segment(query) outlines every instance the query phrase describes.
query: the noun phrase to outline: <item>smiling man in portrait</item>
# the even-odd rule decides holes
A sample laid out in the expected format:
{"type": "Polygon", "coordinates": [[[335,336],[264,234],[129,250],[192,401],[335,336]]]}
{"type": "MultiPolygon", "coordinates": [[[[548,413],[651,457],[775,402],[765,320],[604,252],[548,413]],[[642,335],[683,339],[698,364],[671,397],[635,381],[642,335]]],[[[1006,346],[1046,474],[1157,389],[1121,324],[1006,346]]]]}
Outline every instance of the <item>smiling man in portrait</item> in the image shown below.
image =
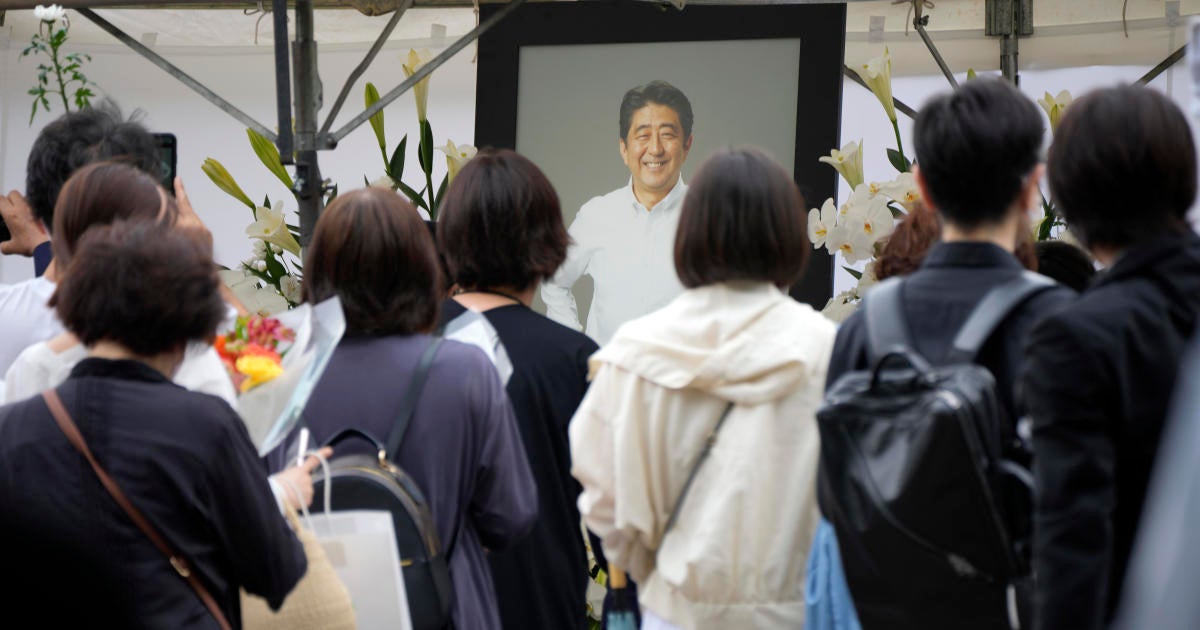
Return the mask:
{"type": "Polygon", "coordinates": [[[683,291],[674,267],[674,242],[682,202],[687,190],[680,173],[692,145],[693,111],[688,98],[677,88],[659,79],[627,91],[622,100],[619,115],[619,152],[631,175],[629,183],[607,194],[592,199],[582,206],[568,230],[572,239],[567,259],[555,276],[541,287],[549,318],[586,334],[603,346],[621,324],[662,307],[683,291]],[[594,293],[585,328],[581,327],[572,287],[584,274],[593,277],[594,293]]]}

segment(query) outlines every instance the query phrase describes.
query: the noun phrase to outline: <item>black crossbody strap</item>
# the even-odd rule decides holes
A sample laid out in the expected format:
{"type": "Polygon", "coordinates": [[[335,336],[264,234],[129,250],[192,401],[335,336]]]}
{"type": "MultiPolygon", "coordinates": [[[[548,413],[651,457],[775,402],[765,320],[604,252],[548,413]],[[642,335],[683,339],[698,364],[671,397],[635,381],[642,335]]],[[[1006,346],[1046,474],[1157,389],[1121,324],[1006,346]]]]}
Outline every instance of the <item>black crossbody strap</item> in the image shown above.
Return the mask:
{"type": "Polygon", "coordinates": [[[1000,324],[1017,308],[1034,295],[1056,286],[1054,280],[1026,270],[1021,275],[990,290],[973,310],[956,335],[946,358],[946,364],[972,362],[984,344],[1000,324]]]}
{"type": "Polygon", "coordinates": [[[708,457],[720,430],[735,405],[730,402],[725,408],[720,417],[704,442],[702,449],[695,461],[686,479],[663,531],[663,538],[672,529],[678,517],[681,508],[687,496],[701,466],[708,457]]]}
{"type": "Polygon", "coordinates": [[[434,337],[430,344],[422,354],[401,402],[399,414],[387,441],[387,451],[389,458],[394,459],[414,415],[416,407],[436,354],[443,340],[441,337],[434,337]]]}
{"type": "Polygon", "coordinates": [[[899,347],[914,349],[910,336],[901,299],[902,278],[891,278],[881,282],[872,288],[863,300],[864,315],[868,340],[868,352],[872,364],[889,352],[899,347]]]}

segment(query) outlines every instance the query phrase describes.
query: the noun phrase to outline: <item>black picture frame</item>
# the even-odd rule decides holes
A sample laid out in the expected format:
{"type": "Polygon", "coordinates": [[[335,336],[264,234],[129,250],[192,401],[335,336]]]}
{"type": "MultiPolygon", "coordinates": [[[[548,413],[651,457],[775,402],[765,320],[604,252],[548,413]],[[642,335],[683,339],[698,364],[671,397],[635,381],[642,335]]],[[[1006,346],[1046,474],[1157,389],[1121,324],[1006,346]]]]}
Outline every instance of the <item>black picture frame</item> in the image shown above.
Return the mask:
{"type": "MultiPolygon", "coordinates": [[[[516,149],[520,50],[524,46],[776,39],[800,39],[800,50],[794,167],[794,177],[809,207],[818,207],[821,200],[836,196],[837,172],[816,160],[839,146],[846,11],[844,4],[804,5],[687,5],[681,11],[671,6],[630,0],[600,0],[584,2],[525,4],[480,37],[478,51],[475,139],[477,146],[516,149]]],[[[830,299],[833,287],[833,257],[822,251],[812,250],[806,272],[790,292],[793,297],[820,309],[830,299]]],[[[498,11],[502,5],[486,4],[481,7],[481,21],[498,11]]]]}

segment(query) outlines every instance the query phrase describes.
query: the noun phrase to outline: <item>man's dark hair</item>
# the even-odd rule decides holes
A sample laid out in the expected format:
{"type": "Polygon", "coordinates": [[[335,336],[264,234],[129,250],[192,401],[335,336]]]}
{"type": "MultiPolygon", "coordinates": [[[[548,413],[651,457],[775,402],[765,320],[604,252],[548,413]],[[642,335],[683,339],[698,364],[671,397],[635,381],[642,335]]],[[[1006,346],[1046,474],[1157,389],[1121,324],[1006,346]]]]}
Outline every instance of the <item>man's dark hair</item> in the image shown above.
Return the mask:
{"type": "Polygon", "coordinates": [[[1197,164],[1195,144],[1185,115],[1170,99],[1155,90],[1139,86],[1122,86],[1095,90],[1071,104],[1056,130],[1048,161],[1049,182],[1057,208],[1084,243],[1122,247],[1153,239],[1168,232],[1186,230],[1185,216],[1197,194],[1197,164]]]}
{"type": "Polygon", "coordinates": [[[803,199],[791,176],[767,154],[755,148],[738,148],[720,151],[705,161],[695,175],[683,203],[675,244],[674,259],[678,276],[685,287],[692,288],[722,282],[742,280],[770,282],[779,287],[788,287],[800,278],[808,256],[807,221],[803,199]]]}
{"type": "Polygon", "coordinates": [[[137,355],[149,357],[180,348],[190,340],[211,340],[226,311],[219,293],[219,281],[211,257],[203,246],[184,234],[154,221],[131,220],[91,228],[81,239],[71,263],[59,282],[51,302],[64,326],[86,346],[105,340],[118,343],[137,355]]]}
{"type": "Polygon", "coordinates": [[[445,258],[453,282],[464,288],[509,287],[520,290],[553,275],[565,259],[569,238],[563,223],[558,196],[546,176],[528,159],[510,150],[484,150],[462,168],[447,192],[438,221],[438,244],[445,258]]]}
{"type": "Polygon", "coordinates": [[[651,104],[657,104],[669,107],[676,112],[679,117],[684,141],[692,135],[694,116],[690,101],[678,88],[664,81],[654,80],[644,85],[633,88],[626,92],[621,102],[619,116],[619,139],[627,139],[633,115],[636,111],[651,104]]]}
{"type": "Polygon", "coordinates": [[[972,228],[1001,221],[1021,191],[1026,178],[1037,165],[1044,132],[1042,116],[1035,105],[1024,95],[1005,81],[990,78],[969,81],[956,91],[933,98],[919,112],[914,129],[917,162],[927,184],[932,204],[948,222],[964,228],[972,228]]]}
{"type": "Polygon", "coordinates": [[[349,333],[375,335],[410,334],[430,331],[436,321],[440,302],[440,269],[431,234],[412,205],[390,190],[371,187],[340,195],[320,216],[306,254],[302,288],[305,301],[316,303],[337,295],[340,299],[349,333]]]}
{"type": "Polygon", "coordinates": [[[75,172],[64,184],[55,206],[52,245],[57,264],[65,268],[70,262],[79,241],[86,232],[96,226],[110,224],[120,220],[157,221],[169,226],[174,224],[178,215],[178,208],[174,199],[166,195],[155,179],[145,172],[123,163],[104,161],[87,165],[75,172]]]}
{"type": "Polygon", "coordinates": [[[144,126],[132,119],[125,120],[116,104],[107,99],[91,107],[65,114],[42,129],[34,143],[27,160],[25,195],[35,214],[49,229],[53,230],[53,213],[56,200],[63,185],[73,172],[86,164],[107,159],[118,159],[152,175],[156,181],[163,175],[156,139],[144,126]]]}

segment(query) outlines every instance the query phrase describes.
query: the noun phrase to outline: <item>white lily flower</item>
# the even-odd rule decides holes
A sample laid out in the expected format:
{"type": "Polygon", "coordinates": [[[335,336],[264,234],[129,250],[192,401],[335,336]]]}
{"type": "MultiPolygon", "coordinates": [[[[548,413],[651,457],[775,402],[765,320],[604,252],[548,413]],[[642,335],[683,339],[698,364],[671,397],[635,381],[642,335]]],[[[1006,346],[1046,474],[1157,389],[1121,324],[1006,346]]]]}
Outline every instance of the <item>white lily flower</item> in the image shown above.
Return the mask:
{"type": "Polygon", "coordinates": [[[385,188],[391,190],[397,189],[394,182],[390,176],[384,175],[371,182],[368,187],[377,188],[385,188]]]}
{"type": "Polygon", "coordinates": [[[887,199],[880,196],[866,204],[861,214],[853,216],[848,226],[859,231],[866,236],[870,243],[873,244],[894,232],[895,220],[887,205],[887,199]]]}
{"type": "Polygon", "coordinates": [[[830,231],[826,241],[826,246],[829,251],[842,254],[846,262],[852,264],[870,258],[873,254],[873,244],[865,231],[853,225],[841,225],[830,231]]]}
{"type": "Polygon", "coordinates": [[[255,259],[265,259],[271,247],[266,243],[260,240],[254,240],[252,246],[252,254],[255,259]]]}
{"type": "MultiPolygon", "coordinates": [[[[429,62],[433,55],[428,49],[410,49],[405,63],[402,63],[402,69],[406,77],[411,77],[416,71],[429,62]]],[[[429,79],[431,75],[427,75],[412,88],[416,102],[418,120],[422,122],[426,121],[429,79]]]]}
{"type": "Polygon", "coordinates": [[[55,4],[47,6],[38,5],[34,9],[34,14],[37,19],[43,22],[52,23],[64,18],[65,14],[65,9],[59,5],[55,4]]]}
{"type": "Polygon", "coordinates": [[[1043,98],[1037,101],[1048,115],[1052,132],[1056,129],[1064,112],[1072,102],[1073,98],[1069,91],[1063,90],[1056,96],[1052,96],[1049,92],[1045,92],[1043,98]]]}
{"type": "Polygon", "coordinates": [[[282,202],[276,202],[275,207],[263,206],[256,209],[257,220],[246,228],[246,235],[253,239],[258,239],[279,246],[297,256],[301,256],[301,247],[286,225],[282,208],[282,202]]]}
{"type": "Polygon", "coordinates": [[[828,198],[820,209],[811,208],[808,217],[808,235],[815,249],[819,249],[825,244],[829,231],[836,227],[838,211],[832,198],[828,198]]]}
{"type": "Polygon", "coordinates": [[[861,148],[862,140],[844,145],[841,150],[833,149],[829,156],[823,156],[819,158],[819,162],[825,163],[834,167],[847,182],[852,190],[863,182],[863,156],[861,148]]]}
{"type": "Polygon", "coordinates": [[[860,302],[853,289],[832,297],[821,311],[821,314],[835,323],[839,324],[845,321],[857,308],[860,302]]]}
{"type": "Polygon", "coordinates": [[[292,303],[297,304],[301,301],[301,283],[298,279],[291,275],[286,275],[280,279],[280,289],[282,294],[285,299],[292,303]]]}
{"type": "Polygon", "coordinates": [[[913,174],[906,172],[898,175],[893,181],[880,185],[881,192],[889,198],[901,204],[906,210],[911,211],[915,203],[921,200],[921,195],[913,174]]]}
{"type": "Polygon", "coordinates": [[[221,280],[250,313],[268,316],[287,310],[288,304],[281,295],[272,289],[261,287],[257,278],[243,270],[223,270],[219,272],[221,280]]]}
{"type": "Polygon", "coordinates": [[[882,104],[890,120],[895,122],[897,118],[892,94],[891,75],[891,58],[890,53],[885,46],[884,55],[873,58],[864,63],[851,67],[882,104]]]}
{"type": "Polygon", "coordinates": [[[446,155],[449,180],[452,182],[461,168],[477,154],[477,148],[471,145],[463,145],[459,146],[455,145],[453,141],[448,139],[446,145],[435,148],[446,155]]]}
{"type": "Polygon", "coordinates": [[[865,295],[867,291],[878,283],[878,280],[875,269],[875,261],[865,266],[858,283],[855,288],[856,293],[861,297],[865,295]]]}

